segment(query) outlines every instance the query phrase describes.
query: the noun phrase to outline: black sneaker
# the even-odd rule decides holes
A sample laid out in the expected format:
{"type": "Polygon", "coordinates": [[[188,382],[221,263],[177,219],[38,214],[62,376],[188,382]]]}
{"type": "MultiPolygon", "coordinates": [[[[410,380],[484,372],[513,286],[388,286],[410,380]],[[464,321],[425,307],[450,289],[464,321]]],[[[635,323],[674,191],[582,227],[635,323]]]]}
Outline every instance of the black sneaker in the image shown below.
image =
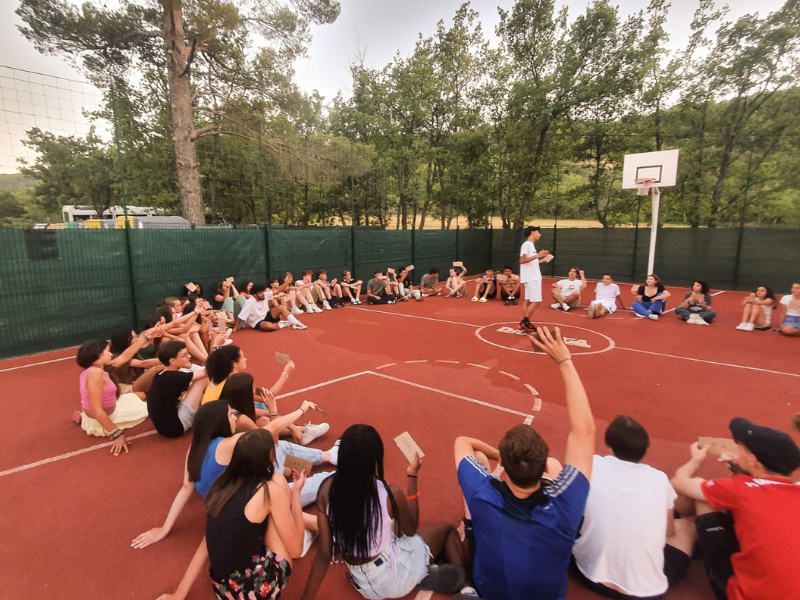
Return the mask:
{"type": "Polygon", "coordinates": [[[530,323],[530,321],[524,319],[522,320],[521,320],[519,324],[519,328],[524,331],[529,333],[535,331],[535,327],[534,325],[530,323]]]}
{"type": "Polygon", "coordinates": [[[506,299],[504,303],[505,306],[509,306],[511,302],[511,300],[510,299],[506,299]]]}
{"type": "Polygon", "coordinates": [[[511,299],[512,304],[515,306],[519,305],[518,304],[518,302],[516,298],[515,297],[511,299]]]}

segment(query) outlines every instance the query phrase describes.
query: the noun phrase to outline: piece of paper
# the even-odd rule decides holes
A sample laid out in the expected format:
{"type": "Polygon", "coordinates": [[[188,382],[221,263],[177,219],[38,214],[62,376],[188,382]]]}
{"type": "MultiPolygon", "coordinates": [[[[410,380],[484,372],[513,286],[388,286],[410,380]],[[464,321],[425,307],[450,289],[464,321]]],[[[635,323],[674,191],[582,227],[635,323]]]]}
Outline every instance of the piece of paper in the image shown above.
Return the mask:
{"type": "Polygon", "coordinates": [[[234,277],[228,277],[226,280],[226,282],[231,283],[233,283],[234,279],[234,277]]]}
{"type": "Polygon", "coordinates": [[[463,262],[461,261],[455,261],[452,263],[454,267],[463,267],[463,262]]]}
{"type": "Polygon", "coordinates": [[[291,454],[287,454],[284,461],[284,467],[290,469],[294,469],[298,471],[304,471],[310,476],[313,466],[312,462],[299,458],[291,454]]]}
{"type": "Polygon", "coordinates": [[[387,272],[391,274],[395,274],[395,270],[393,268],[389,268],[388,267],[387,272]]]}
{"type": "Polygon", "coordinates": [[[424,454],[416,443],[407,431],[405,431],[396,437],[394,441],[410,463],[414,462],[415,453],[419,455],[420,458],[424,458],[424,454]]]}
{"type": "Polygon", "coordinates": [[[409,265],[407,268],[408,271],[411,271],[415,269],[414,265],[409,265]]]}
{"type": "Polygon", "coordinates": [[[197,289],[196,285],[194,283],[190,282],[186,284],[185,287],[190,292],[192,293],[196,291],[197,289]]]}
{"type": "Polygon", "coordinates": [[[227,314],[224,312],[218,312],[217,315],[217,330],[218,334],[224,334],[227,330],[227,314]]]}
{"type": "Polygon", "coordinates": [[[732,439],[728,438],[705,437],[701,436],[698,439],[698,443],[702,446],[709,446],[708,453],[717,456],[721,455],[724,452],[735,454],[737,453],[737,445],[732,439]]]}
{"type": "Polygon", "coordinates": [[[548,263],[554,260],[554,255],[550,254],[548,254],[548,255],[541,259],[540,260],[541,263],[548,263]]]}
{"type": "Polygon", "coordinates": [[[281,352],[276,352],[275,354],[275,358],[278,364],[286,365],[290,362],[290,358],[288,354],[280,353],[281,352]]]}

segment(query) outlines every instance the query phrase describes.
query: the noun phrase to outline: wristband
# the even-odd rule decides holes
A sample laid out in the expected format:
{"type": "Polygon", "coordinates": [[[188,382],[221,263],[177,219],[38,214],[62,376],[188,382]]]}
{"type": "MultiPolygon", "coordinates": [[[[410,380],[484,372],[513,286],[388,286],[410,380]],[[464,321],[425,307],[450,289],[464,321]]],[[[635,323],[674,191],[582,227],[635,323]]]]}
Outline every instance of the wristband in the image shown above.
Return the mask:
{"type": "Polygon", "coordinates": [[[285,376],[288,380],[289,376],[287,373],[283,372],[282,371],[282,376],[285,376]]]}
{"type": "Polygon", "coordinates": [[[143,333],[144,334],[142,334],[144,338],[146,341],[150,341],[151,338],[147,336],[147,335],[143,333]]]}
{"type": "Polygon", "coordinates": [[[407,474],[407,477],[411,478],[418,479],[418,476],[416,475],[407,474]]]}
{"type": "Polygon", "coordinates": [[[117,428],[111,433],[110,438],[113,442],[114,441],[124,434],[124,430],[117,428]]]}
{"type": "Polygon", "coordinates": [[[417,494],[411,496],[407,496],[406,499],[407,501],[418,500],[418,499],[420,496],[420,492],[415,493],[417,494]]]}
{"type": "Polygon", "coordinates": [[[567,361],[572,361],[571,357],[566,357],[556,362],[557,365],[559,365],[567,361]]]}

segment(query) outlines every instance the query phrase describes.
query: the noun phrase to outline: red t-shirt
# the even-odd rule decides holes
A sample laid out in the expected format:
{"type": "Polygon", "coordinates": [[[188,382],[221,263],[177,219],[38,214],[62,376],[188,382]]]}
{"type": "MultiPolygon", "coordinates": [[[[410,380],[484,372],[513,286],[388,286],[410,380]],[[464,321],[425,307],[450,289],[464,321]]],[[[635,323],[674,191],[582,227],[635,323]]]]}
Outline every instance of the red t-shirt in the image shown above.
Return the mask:
{"type": "Polygon", "coordinates": [[[732,477],[703,482],[702,491],[711,507],[718,510],[728,510],[734,519],[735,529],[741,551],[732,555],[731,559],[734,575],[728,580],[727,593],[729,600],[786,600],[797,597],[800,592],[800,571],[798,564],[800,547],[800,486],[785,478],[767,478],[757,479],[750,476],[737,475],[732,477]]]}

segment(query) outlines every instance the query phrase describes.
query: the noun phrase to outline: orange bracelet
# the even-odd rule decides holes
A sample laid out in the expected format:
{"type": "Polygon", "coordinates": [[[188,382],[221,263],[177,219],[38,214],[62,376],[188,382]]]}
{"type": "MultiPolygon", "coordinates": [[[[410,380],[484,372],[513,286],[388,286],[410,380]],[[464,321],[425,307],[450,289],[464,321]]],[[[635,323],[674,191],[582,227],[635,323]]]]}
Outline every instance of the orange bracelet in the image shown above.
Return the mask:
{"type": "Polygon", "coordinates": [[[416,500],[420,497],[420,492],[417,492],[415,495],[411,496],[407,496],[406,499],[407,501],[416,500]]]}

